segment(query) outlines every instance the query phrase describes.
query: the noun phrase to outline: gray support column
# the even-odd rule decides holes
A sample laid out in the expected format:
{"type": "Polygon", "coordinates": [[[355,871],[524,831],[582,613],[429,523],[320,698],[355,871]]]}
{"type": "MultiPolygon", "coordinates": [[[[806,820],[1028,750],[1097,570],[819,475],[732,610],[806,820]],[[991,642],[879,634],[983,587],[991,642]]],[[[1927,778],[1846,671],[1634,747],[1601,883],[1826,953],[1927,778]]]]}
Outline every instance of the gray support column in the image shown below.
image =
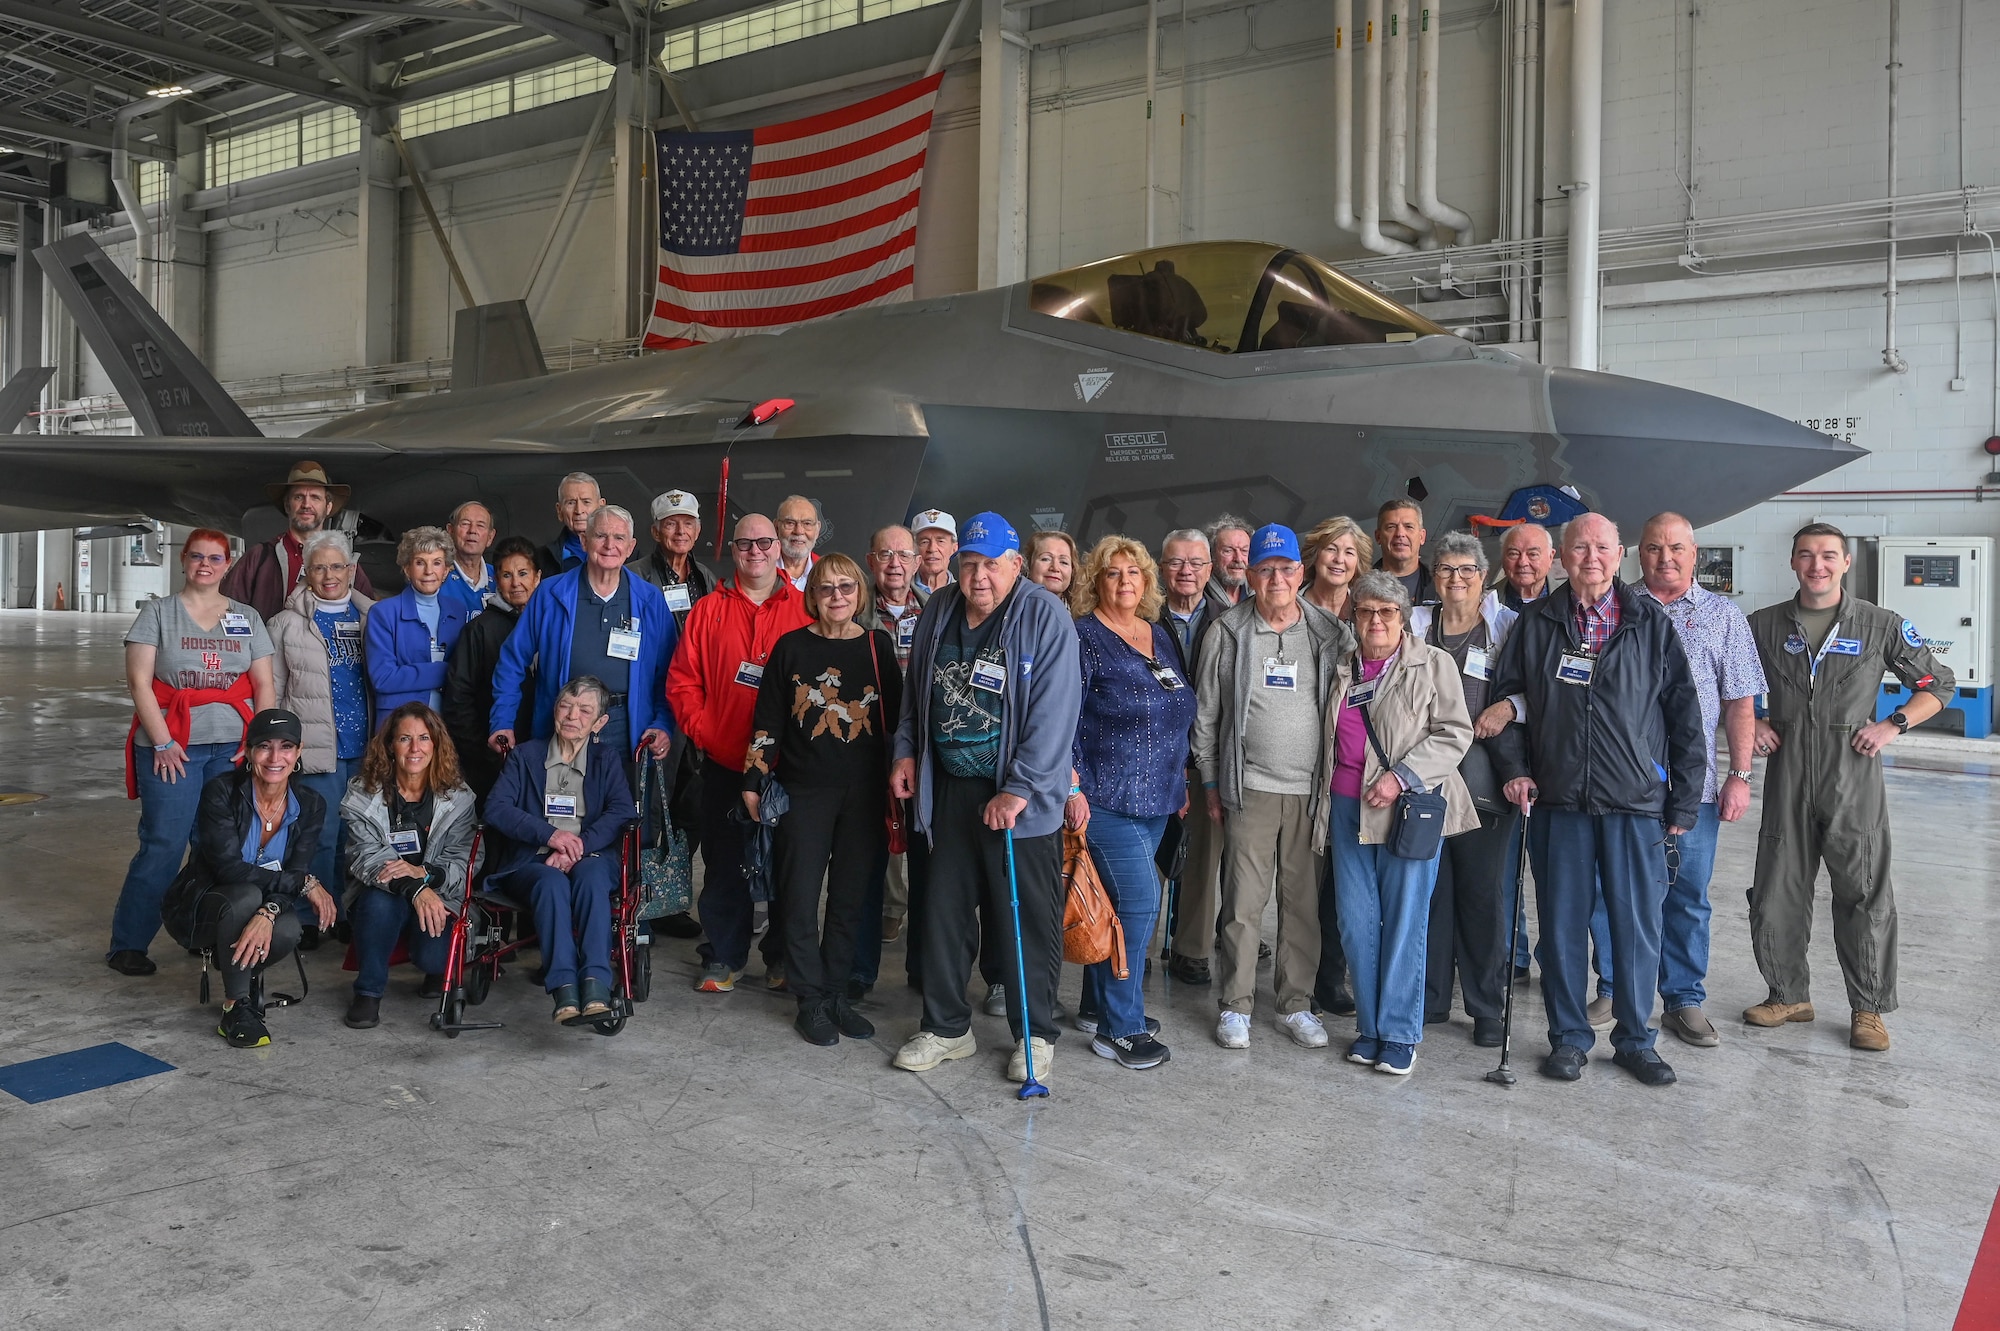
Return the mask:
{"type": "Polygon", "coordinates": [[[389,364],[396,360],[395,332],[400,222],[399,157],[389,135],[392,111],[374,111],[362,116],[360,131],[360,174],[358,200],[356,327],[355,363],[359,365],[389,364]]]}
{"type": "Polygon", "coordinates": [[[982,288],[1011,284],[1027,277],[1028,94],[1029,54],[1024,36],[1029,8],[1010,8],[1001,0],[981,0],[980,101],[980,166],[978,284],[982,288]]]}
{"type": "Polygon", "coordinates": [[[176,157],[169,165],[161,253],[160,314],[197,356],[206,357],[206,314],[208,302],[206,240],[199,215],[184,206],[187,196],[204,187],[206,134],[200,125],[175,123],[173,129],[176,157]]]}
{"type": "Polygon", "coordinates": [[[621,63],[614,75],[615,100],[612,125],[615,180],[613,255],[618,268],[615,307],[622,322],[616,336],[634,337],[644,330],[654,286],[658,252],[652,219],[658,208],[651,124],[655,118],[652,78],[643,70],[621,63]]]}
{"type": "Polygon", "coordinates": [[[17,228],[13,267],[14,278],[10,294],[8,355],[7,369],[10,374],[24,366],[42,364],[43,280],[39,264],[32,258],[32,250],[40,244],[43,209],[23,202],[17,209],[17,228]]]}

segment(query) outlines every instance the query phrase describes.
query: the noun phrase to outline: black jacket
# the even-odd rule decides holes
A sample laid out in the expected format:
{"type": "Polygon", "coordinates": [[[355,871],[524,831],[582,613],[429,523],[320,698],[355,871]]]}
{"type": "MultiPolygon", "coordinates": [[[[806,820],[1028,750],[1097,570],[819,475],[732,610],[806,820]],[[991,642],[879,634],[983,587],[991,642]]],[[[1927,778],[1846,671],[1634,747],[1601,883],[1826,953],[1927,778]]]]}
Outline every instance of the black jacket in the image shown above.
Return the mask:
{"type": "MultiPolygon", "coordinates": [[[[482,802],[500,773],[501,759],[487,746],[495,670],[502,648],[518,623],[520,612],[491,597],[486,608],[468,622],[454,645],[442,694],[442,715],[458,756],[462,775],[482,802]]],[[[515,728],[517,737],[530,734],[534,695],[532,672],[524,686],[515,728]]]]}
{"type": "Polygon", "coordinates": [[[1177,669],[1191,688],[1194,682],[1197,658],[1203,642],[1218,620],[1231,608],[1231,604],[1215,590],[1213,581],[1204,588],[1202,603],[1203,615],[1195,630],[1192,650],[1183,650],[1178,631],[1171,612],[1163,599],[1160,611],[1155,621],[1167,630],[1174,647],[1177,669]]]}
{"type": "Polygon", "coordinates": [[[693,604],[713,590],[713,578],[692,555],[688,561],[689,572],[686,579],[680,578],[668,562],[663,550],[657,546],[647,555],[628,563],[627,568],[642,578],[665,591],[668,587],[683,584],[689,589],[689,609],[672,611],[678,628],[683,634],[693,604]]]}
{"type": "Polygon", "coordinates": [[[321,795],[295,780],[288,789],[299,805],[299,815],[289,832],[281,869],[271,870],[243,861],[242,848],[257,820],[252,776],[245,767],[215,777],[202,788],[193,851],[163,900],[163,921],[171,937],[190,947],[198,898],[210,887],[245,883],[257,889],[263,900],[290,909],[304,889],[308,869],[319,848],[327,809],[321,795]]]}
{"type": "Polygon", "coordinates": [[[565,527],[550,543],[537,548],[535,559],[540,574],[545,579],[580,566],[585,561],[565,552],[565,544],[572,533],[565,527]]]}
{"type": "Polygon", "coordinates": [[[1625,813],[1656,817],[1671,826],[1694,827],[1703,790],[1705,755],[1698,700],[1686,656],[1672,623],[1658,605],[1615,582],[1621,620],[1596,662],[1589,685],[1565,683],[1557,675],[1561,656],[1581,651],[1574,623],[1574,595],[1568,585],[1527,606],[1503,646],[1490,691],[1495,698],[1525,693],[1530,713],[1525,726],[1510,726],[1488,744],[1502,781],[1530,775],[1538,786],[1540,806],[1592,814],[1625,813]]]}

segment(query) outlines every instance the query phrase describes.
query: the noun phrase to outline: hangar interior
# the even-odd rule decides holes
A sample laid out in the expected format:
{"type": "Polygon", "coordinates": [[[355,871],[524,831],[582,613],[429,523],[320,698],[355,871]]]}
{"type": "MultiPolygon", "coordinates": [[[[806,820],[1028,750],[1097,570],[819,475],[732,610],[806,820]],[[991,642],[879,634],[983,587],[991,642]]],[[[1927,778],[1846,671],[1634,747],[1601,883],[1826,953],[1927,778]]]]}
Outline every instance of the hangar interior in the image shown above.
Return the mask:
{"type": "MultiPolygon", "coordinates": [[[[997,286],[1148,246],[1253,237],[1315,254],[1483,347],[1714,393],[1867,448],[1843,469],[1703,529],[1704,581],[1752,610],[1790,594],[1789,533],[1822,518],[1854,537],[1859,595],[1921,543],[1992,538],[2000,465],[2000,4],[1983,0],[616,0],[0,0],[0,371],[55,367],[22,429],[48,437],[131,433],[133,418],[30,255],[66,235],[91,233],[268,435],[294,435],[353,409],[447,387],[456,310],[523,299],[553,372],[642,354],[658,240],[652,130],[743,129],[839,106],[941,67],[916,240],[916,298],[997,286]]],[[[694,1324],[730,1309],[844,1325],[1587,1326],[1945,1326],[1960,1302],[1997,1178],[1984,1014],[1996,997],[1989,749],[1920,748],[1893,773],[1911,1012],[1893,1062],[1858,1065],[1836,1041],[1777,1051],[1732,1028],[1715,1069],[1666,1109],[1605,1078],[1559,1102],[1540,1086],[1487,1095],[1474,1070],[1356,1110],[1265,1040],[1247,1074],[1190,1059],[1139,1089],[1080,1066],[1038,1122],[968,1075],[930,1091],[861,1048],[810,1067],[744,1003],[716,1018],[680,986],[621,1041],[442,1044],[411,1021],[392,1037],[389,1076],[317,1002],[299,1013],[309,1067],[174,1051],[194,1028],[182,1013],[107,992],[91,949],[127,847],[109,738],[125,721],[116,618],[169,589],[178,530],[56,529],[0,535],[0,609],[107,614],[0,618],[0,733],[16,758],[0,785],[83,795],[0,816],[0,840],[56,908],[0,939],[1,989],[24,1014],[5,1059],[67,1047],[79,1025],[191,1067],[208,1099],[152,1107],[145,1081],[47,1111],[1,1107],[22,1256],[0,1278],[20,1325],[130,1324],[169,1300],[173,1324],[258,1311],[280,1324],[365,1306],[385,1325],[694,1324]],[[75,1274],[70,1248],[114,1254],[120,1289],[75,1274]],[[300,1249],[324,1243],[325,1265],[302,1287],[280,1279],[300,1249]],[[676,1211],[662,1247],[633,1224],[657,1204],[676,1211]],[[191,1255],[182,1227],[218,1237],[191,1255]]],[[[1715,926],[1721,1010],[1758,997],[1740,900],[1756,812],[1724,837],[1715,926]]],[[[1955,668],[1988,685],[2000,585],[1987,578],[1955,668]]],[[[1208,998],[1180,990],[1167,1008],[1197,1046],[1208,998]]]]}

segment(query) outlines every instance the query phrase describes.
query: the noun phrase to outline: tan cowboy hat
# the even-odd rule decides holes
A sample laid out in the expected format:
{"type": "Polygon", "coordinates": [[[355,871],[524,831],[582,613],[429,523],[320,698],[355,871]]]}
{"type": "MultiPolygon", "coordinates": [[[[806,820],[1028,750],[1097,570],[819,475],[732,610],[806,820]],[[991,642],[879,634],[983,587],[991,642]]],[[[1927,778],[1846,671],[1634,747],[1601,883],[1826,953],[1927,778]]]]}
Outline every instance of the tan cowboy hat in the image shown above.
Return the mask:
{"type": "Polygon", "coordinates": [[[294,485],[315,485],[327,490],[329,498],[329,516],[345,507],[351,495],[351,487],[343,485],[335,485],[330,482],[324,469],[318,462],[309,460],[294,463],[284,483],[267,486],[267,491],[273,504],[283,511],[286,495],[294,485]]]}

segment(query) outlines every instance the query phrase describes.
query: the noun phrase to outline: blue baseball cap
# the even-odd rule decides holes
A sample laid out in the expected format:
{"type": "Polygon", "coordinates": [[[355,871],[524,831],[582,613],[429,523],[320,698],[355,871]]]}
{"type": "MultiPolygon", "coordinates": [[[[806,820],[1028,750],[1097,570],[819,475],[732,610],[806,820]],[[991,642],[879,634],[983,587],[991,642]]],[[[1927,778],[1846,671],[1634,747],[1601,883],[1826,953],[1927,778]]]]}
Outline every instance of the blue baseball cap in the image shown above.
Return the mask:
{"type": "Polygon", "coordinates": [[[1252,566],[1271,558],[1280,558],[1295,561],[1301,561],[1300,548],[1296,534],[1288,527],[1278,524],[1269,524],[1260,528],[1252,535],[1250,561],[1252,566]]]}
{"type": "Polygon", "coordinates": [[[976,514],[965,522],[959,533],[959,553],[973,553],[990,559],[1009,552],[1019,552],[1021,547],[1017,532],[1005,518],[994,512],[988,511],[976,514]]]}

